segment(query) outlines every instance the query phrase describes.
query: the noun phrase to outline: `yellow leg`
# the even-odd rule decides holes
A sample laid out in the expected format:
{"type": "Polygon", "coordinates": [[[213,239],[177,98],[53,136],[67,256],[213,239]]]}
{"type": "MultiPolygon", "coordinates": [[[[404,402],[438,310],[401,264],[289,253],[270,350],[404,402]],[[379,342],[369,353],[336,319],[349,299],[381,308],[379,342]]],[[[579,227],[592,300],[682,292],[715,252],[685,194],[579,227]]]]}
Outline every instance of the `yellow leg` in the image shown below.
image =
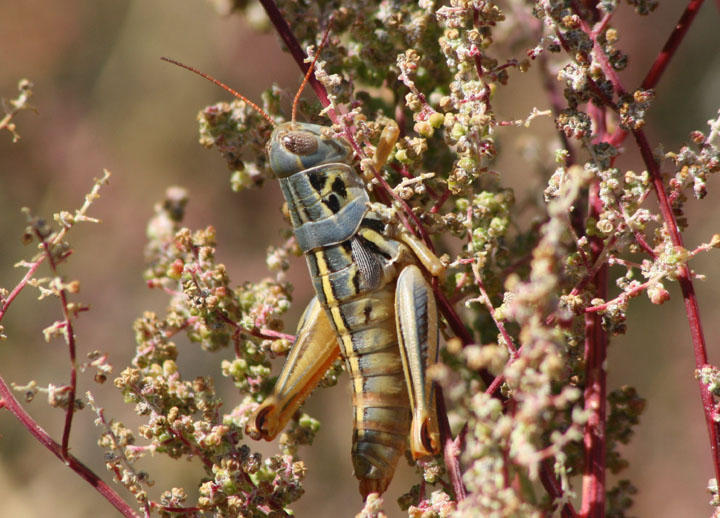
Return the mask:
{"type": "MultiPolygon", "coordinates": [[[[443,275],[445,268],[439,259],[421,240],[410,234],[403,232],[400,237],[412,250],[416,256],[430,273],[435,277],[439,277],[443,275]]],[[[395,121],[391,120],[385,127],[382,132],[372,160],[373,167],[378,171],[383,167],[399,136],[399,129],[395,121]]]]}
{"type": "Polygon", "coordinates": [[[385,164],[389,155],[393,148],[399,136],[399,129],[396,122],[391,120],[385,127],[382,132],[373,157],[373,165],[378,172],[385,164]]]}
{"type": "Polygon", "coordinates": [[[323,308],[315,296],[306,309],[298,326],[297,338],[284,365],[273,392],[254,413],[247,427],[247,434],[256,439],[272,440],[285,426],[292,416],[318,384],[327,370],[338,357],[340,353],[336,334],[323,308]]]}
{"type": "Polygon", "coordinates": [[[430,250],[424,242],[411,234],[407,232],[402,232],[399,237],[404,243],[408,245],[418,259],[430,273],[434,277],[442,278],[445,271],[445,267],[438,257],[430,250]]]}

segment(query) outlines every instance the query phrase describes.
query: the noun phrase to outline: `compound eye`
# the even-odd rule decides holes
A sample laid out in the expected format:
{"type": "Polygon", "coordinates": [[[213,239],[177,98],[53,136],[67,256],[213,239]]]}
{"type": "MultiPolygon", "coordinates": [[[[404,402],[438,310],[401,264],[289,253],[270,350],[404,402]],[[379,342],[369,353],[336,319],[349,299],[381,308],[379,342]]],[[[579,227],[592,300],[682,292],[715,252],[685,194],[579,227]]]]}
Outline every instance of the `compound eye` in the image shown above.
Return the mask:
{"type": "Polygon", "coordinates": [[[314,154],[318,149],[318,141],[316,137],[310,133],[301,131],[291,131],[282,136],[281,141],[284,148],[293,154],[302,156],[314,154]]]}

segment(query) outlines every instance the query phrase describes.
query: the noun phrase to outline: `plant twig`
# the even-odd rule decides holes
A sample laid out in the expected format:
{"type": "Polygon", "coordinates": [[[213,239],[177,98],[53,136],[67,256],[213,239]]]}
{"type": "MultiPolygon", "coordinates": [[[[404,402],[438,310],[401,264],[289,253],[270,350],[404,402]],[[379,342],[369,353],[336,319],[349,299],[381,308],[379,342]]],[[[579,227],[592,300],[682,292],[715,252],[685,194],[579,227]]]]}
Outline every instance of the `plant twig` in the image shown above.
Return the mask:
{"type": "Polygon", "coordinates": [[[481,302],[484,304],[503,339],[510,355],[510,361],[518,357],[518,351],[512,338],[507,331],[505,325],[497,317],[495,309],[485,288],[484,283],[480,274],[477,262],[473,262],[471,266],[480,295],[481,302]]]}
{"type": "MultiPolygon", "coordinates": [[[[260,0],[260,2],[275,28],[299,67],[305,74],[309,68],[309,64],[305,62],[307,56],[292,32],[282,14],[273,0],[260,0]]],[[[330,102],[325,87],[311,74],[307,80],[310,84],[318,98],[325,108],[328,108],[327,114],[334,123],[338,123],[337,115],[334,109],[329,108],[330,102]]]]}
{"type": "MultiPolygon", "coordinates": [[[[93,394],[87,391],[86,395],[91,406],[97,415],[100,422],[103,426],[106,434],[110,437],[115,453],[120,459],[123,465],[136,479],[140,480],[141,476],[127,457],[124,450],[120,444],[117,436],[114,432],[110,424],[105,417],[103,408],[97,406],[93,394]]],[[[144,512],[147,516],[150,513],[149,504],[146,499],[143,503],[144,512]]],[[[122,480],[122,476],[120,473],[116,473],[118,482],[122,480]]]]}
{"type": "Polygon", "coordinates": [[[18,89],[20,93],[17,98],[8,101],[2,99],[3,107],[5,111],[5,115],[0,120],[0,131],[7,130],[12,136],[13,143],[18,142],[21,138],[16,129],[13,119],[17,113],[23,110],[34,110],[37,114],[37,109],[28,102],[33,93],[32,89],[34,86],[32,82],[27,79],[21,79],[18,84],[18,89]]]}
{"type": "MultiPolygon", "coordinates": [[[[672,242],[677,247],[684,247],[682,237],[673,214],[659,167],[643,129],[633,129],[632,133],[639,148],[643,160],[651,176],[651,182],[659,203],[661,215],[672,242]]],[[[684,302],[692,339],[696,370],[707,365],[706,345],[700,317],[698,304],[688,264],[678,266],[678,278],[684,302]]],[[[696,15],[703,0],[690,0],[679,21],[642,84],[654,87],[675,53],[696,15]]],[[[706,385],[699,381],[700,394],[709,435],[712,459],[716,480],[720,480],[720,424],[714,421],[714,400],[706,385]]],[[[613,83],[616,92],[620,94],[625,92],[616,73],[610,66],[602,49],[597,48],[597,41],[593,39],[595,55],[604,71],[613,83]]],[[[620,145],[628,133],[624,130],[619,130],[605,140],[615,145],[620,145]]],[[[617,112],[617,105],[603,96],[599,96],[602,102],[617,112]]],[[[591,33],[583,23],[582,28],[592,38],[591,33]]]]}
{"type": "MultiPolygon", "coordinates": [[[[558,483],[552,469],[552,459],[546,459],[541,463],[540,470],[540,478],[542,483],[546,490],[553,500],[560,500],[564,494],[563,490],[558,483]]],[[[578,518],[578,514],[570,502],[565,502],[561,510],[561,518],[578,518]]]]}
{"type": "Polygon", "coordinates": [[[5,298],[1,307],[0,308],[0,322],[2,320],[13,301],[25,287],[32,278],[34,274],[44,261],[47,256],[43,255],[40,258],[28,265],[28,270],[25,275],[17,285],[12,289],[7,298],[5,298]]]}
{"type": "MultiPolygon", "coordinates": [[[[62,450],[63,457],[68,458],[69,440],[75,407],[75,400],[77,384],[76,342],[72,320],[68,306],[67,291],[63,286],[58,290],[64,319],[64,334],[68,348],[70,363],[70,379],[68,399],[68,406],[66,410],[64,427],[62,437],[62,450]]],[[[36,227],[35,232],[42,245],[46,257],[53,273],[58,277],[57,265],[50,247],[43,234],[42,235],[36,227]]]]}
{"type": "MultiPolygon", "coordinates": [[[[703,332],[698,303],[688,264],[683,264],[678,267],[678,279],[683,297],[692,340],[696,369],[700,369],[706,366],[708,362],[705,337],[703,332]]],[[[659,204],[662,216],[672,242],[675,246],[684,248],[683,240],[673,214],[667,195],[658,164],[653,155],[645,134],[642,130],[634,130],[633,134],[637,143],[646,166],[651,175],[651,179],[659,204]]],[[[716,479],[720,481],[720,424],[715,421],[714,399],[707,386],[698,380],[704,413],[709,435],[712,460],[716,479]]]]}
{"type": "MultiPolygon", "coordinates": [[[[585,314],[585,381],[584,400],[585,410],[588,414],[588,419],[584,427],[583,439],[585,458],[582,487],[582,503],[580,514],[581,518],[603,518],[605,514],[606,430],[606,377],[605,362],[607,354],[608,338],[607,333],[602,326],[602,315],[595,313],[585,314]]],[[[593,290],[597,297],[607,298],[608,268],[606,261],[595,274],[592,280],[593,290]]],[[[590,189],[589,210],[589,217],[597,219],[603,208],[599,195],[599,185],[597,181],[590,189]]],[[[596,235],[590,238],[590,246],[594,259],[604,253],[604,241],[596,235]]]]}
{"type": "Polygon", "coordinates": [[[448,474],[451,481],[457,502],[461,501],[467,497],[467,491],[462,481],[462,472],[459,460],[459,456],[463,448],[464,437],[467,432],[467,423],[455,439],[453,439],[447,416],[447,410],[445,406],[443,391],[441,387],[436,386],[437,394],[436,398],[437,410],[441,439],[443,446],[443,456],[448,474]]]}
{"type": "MultiPolygon", "coordinates": [[[[0,322],[2,320],[13,301],[27,285],[36,271],[48,256],[45,254],[41,254],[32,260],[32,262],[24,263],[19,263],[28,268],[28,270],[22,279],[13,289],[0,307],[0,322]]],[[[111,174],[108,170],[104,170],[101,178],[96,180],[94,185],[90,192],[85,196],[85,200],[82,207],[74,214],[74,221],[84,221],[97,222],[98,220],[88,217],[87,213],[92,203],[99,195],[99,191],[100,187],[108,183],[111,174]]],[[[62,241],[72,226],[65,225],[47,242],[52,246],[62,241]]]]}
{"type": "Polygon", "coordinates": [[[641,84],[641,88],[646,89],[654,88],[658,82],[683,39],[699,10],[704,0],[690,0],[687,5],[680,18],[665,44],[641,84]]]}
{"type": "Polygon", "coordinates": [[[73,455],[63,451],[61,446],[51,438],[47,432],[23,409],[2,377],[0,377],[0,395],[3,407],[8,409],[20,422],[40,443],[92,486],[125,517],[132,518],[140,517],[123,499],[119,494],[106,484],[89,468],[81,462],[73,455]]]}

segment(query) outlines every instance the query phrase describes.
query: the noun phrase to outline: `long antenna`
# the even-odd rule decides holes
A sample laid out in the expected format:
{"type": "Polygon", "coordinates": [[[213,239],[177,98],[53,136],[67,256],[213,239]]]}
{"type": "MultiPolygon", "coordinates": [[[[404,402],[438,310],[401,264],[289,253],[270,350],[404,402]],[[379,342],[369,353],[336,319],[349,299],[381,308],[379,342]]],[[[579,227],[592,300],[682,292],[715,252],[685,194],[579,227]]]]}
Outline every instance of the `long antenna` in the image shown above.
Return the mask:
{"type": "Polygon", "coordinates": [[[332,19],[330,20],[326,29],[322,40],[316,52],[312,62],[310,65],[298,90],[293,101],[292,110],[291,121],[295,123],[298,102],[301,94],[308,81],[310,76],[313,72],[315,64],[322,50],[328,39],[332,19]]]}
{"type": "MultiPolygon", "coordinates": [[[[165,57],[161,57],[162,60],[173,64],[190,71],[208,80],[232,94],[234,96],[242,100],[266,119],[274,128],[278,125],[275,122],[264,110],[244,96],[230,87],[211,76],[200,71],[192,67],[170,58],[165,57]]],[[[293,121],[294,119],[294,110],[293,112],[293,121]]]]}

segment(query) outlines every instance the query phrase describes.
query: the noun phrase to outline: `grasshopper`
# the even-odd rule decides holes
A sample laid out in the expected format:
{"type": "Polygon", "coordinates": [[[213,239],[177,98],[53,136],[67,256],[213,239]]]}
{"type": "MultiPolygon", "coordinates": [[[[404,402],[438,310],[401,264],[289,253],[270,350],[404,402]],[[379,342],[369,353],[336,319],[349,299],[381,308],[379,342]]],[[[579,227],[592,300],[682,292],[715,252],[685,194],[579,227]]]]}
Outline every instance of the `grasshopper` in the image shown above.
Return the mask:
{"type": "MultiPolygon", "coordinates": [[[[297,335],[271,395],[256,409],[247,427],[250,436],[270,441],[282,430],[340,354],[351,377],[354,423],[351,459],[362,497],[386,491],[409,437],[410,450],[415,460],[439,453],[440,437],[435,405],[436,392],[426,371],[437,361],[438,347],[437,309],[434,294],[417,263],[421,263],[432,276],[440,276],[445,267],[423,242],[403,230],[392,234],[385,206],[371,202],[363,181],[352,165],[353,151],[347,140],[332,136],[328,127],[294,121],[298,98],[314,67],[312,63],[293,103],[292,121],[277,125],[255,104],[215,79],[175,61],[162,58],[204,76],[248,103],[275,126],[266,148],[271,168],[280,184],[298,245],[303,250],[316,294],[306,308],[297,328],[297,335]]],[[[397,125],[385,129],[373,160],[380,169],[398,137],[397,125]]]]}

